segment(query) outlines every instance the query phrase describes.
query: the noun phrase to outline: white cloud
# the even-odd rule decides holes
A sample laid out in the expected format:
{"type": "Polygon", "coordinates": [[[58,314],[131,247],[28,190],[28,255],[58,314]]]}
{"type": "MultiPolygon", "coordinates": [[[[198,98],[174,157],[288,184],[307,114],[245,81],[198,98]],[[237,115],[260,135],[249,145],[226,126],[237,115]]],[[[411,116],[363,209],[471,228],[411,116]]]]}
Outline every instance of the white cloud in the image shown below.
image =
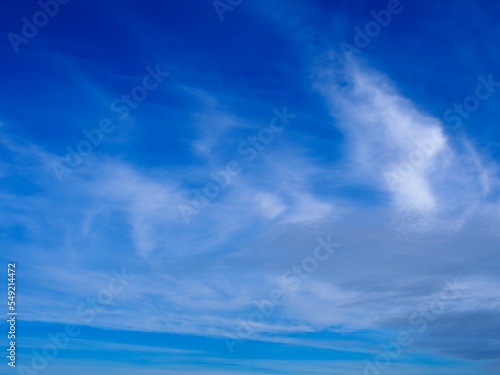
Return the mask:
{"type": "Polygon", "coordinates": [[[256,194],[253,201],[257,204],[257,208],[263,215],[269,219],[272,219],[284,212],[286,208],[282,201],[277,195],[268,193],[261,192],[256,194]]]}

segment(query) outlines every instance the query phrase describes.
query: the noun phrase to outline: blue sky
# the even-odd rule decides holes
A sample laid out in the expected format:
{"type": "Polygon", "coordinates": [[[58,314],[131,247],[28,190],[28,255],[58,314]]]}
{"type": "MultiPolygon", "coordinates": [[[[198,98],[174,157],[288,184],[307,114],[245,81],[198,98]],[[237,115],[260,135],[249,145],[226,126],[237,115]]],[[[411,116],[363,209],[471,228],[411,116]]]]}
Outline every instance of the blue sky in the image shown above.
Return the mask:
{"type": "MultiPolygon", "coordinates": [[[[1,364],[3,374],[218,374],[360,374],[457,375],[498,374],[500,367],[500,286],[498,253],[500,132],[497,121],[500,106],[499,29],[500,5],[484,1],[322,1],[318,0],[220,1],[75,1],[7,2],[2,13],[0,129],[0,239],[2,264],[17,262],[17,369],[1,364]]],[[[6,334],[0,340],[7,347],[6,334]]]]}

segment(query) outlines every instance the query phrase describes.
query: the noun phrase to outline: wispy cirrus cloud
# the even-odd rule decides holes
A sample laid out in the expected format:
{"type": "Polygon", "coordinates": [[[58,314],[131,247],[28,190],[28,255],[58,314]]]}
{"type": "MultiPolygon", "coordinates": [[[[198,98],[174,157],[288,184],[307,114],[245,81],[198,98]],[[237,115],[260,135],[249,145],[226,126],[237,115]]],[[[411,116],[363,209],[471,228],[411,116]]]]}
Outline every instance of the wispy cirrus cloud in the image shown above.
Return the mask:
{"type": "MultiPolygon", "coordinates": [[[[60,57],[57,74],[51,66],[43,91],[50,102],[58,102],[67,94],[64,74],[70,71],[79,93],[48,139],[7,119],[1,128],[2,229],[2,245],[15,251],[26,272],[22,275],[24,319],[44,324],[69,322],[79,305],[102,288],[117,265],[125,266],[136,279],[84,328],[96,336],[76,341],[74,350],[137,352],[137,362],[150,361],[151,367],[138,369],[136,362],[116,371],[158,373],[156,366],[169,356],[172,373],[360,373],[364,360],[378,355],[380,345],[405,330],[417,328],[408,318],[434,301],[448,281],[458,279],[462,295],[448,306],[384,373],[391,374],[452,373],[471,374],[498,369],[497,315],[498,311],[498,170],[498,159],[481,148],[470,132],[453,134],[439,115],[441,107],[416,94],[423,92],[437,102],[450,99],[438,82],[446,72],[435,73],[435,86],[420,84],[410,76],[421,64],[407,65],[408,72],[371,58],[378,44],[419,48],[415,43],[397,43],[391,30],[400,28],[403,41],[426,20],[425,15],[445,6],[418,8],[403,13],[350,64],[346,64],[335,49],[355,25],[364,25],[372,7],[368,2],[356,4],[357,20],[350,20],[350,2],[272,2],[239,7],[240,16],[246,11],[249,23],[238,22],[236,13],[215,31],[203,17],[204,4],[161,7],[162,12],[134,12],[139,5],[111,3],[103,7],[117,17],[114,25],[136,25],[124,38],[132,38],[139,52],[113,44],[124,59],[100,61],[109,45],[81,43],[94,57],[85,62],[70,54],[46,54],[60,57]],[[97,150],[60,185],[54,178],[50,163],[63,159],[64,147],[109,110],[109,101],[135,87],[137,70],[149,63],[132,59],[138,52],[168,64],[173,80],[159,89],[97,150]],[[245,317],[256,311],[255,302],[269,298],[274,289],[286,290],[297,277],[302,284],[262,323],[253,325],[253,334],[230,359],[224,344],[245,317]],[[177,207],[188,204],[232,160],[239,161],[241,169],[187,224],[177,207]],[[341,248],[315,271],[299,277],[300,268],[316,245],[316,238],[330,234],[341,248]],[[121,329],[134,338],[158,338],[158,346],[103,342],[101,334],[117,335],[121,329]],[[268,133],[277,108],[295,116],[280,132],[268,133]],[[204,32],[181,30],[178,21],[191,18],[204,32]],[[184,339],[191,349],[178,354],[169,339],[179,346],[184,339]],[[268,143],[251,144],[261,134],[274,136],[268,143]],[[263,43],[247,42],[253,34],[262,36],[263,43]],[[92,103],[105,113],[88,109],[92,103]],[[303,358],[291,364],[282,359],[303,358]]],[[[79,370],[83,375],[116,363],[85,351],[93,360],[79,370]]],[[[77,373],[73,362],[63,360],[52,368],[55,373],[77,373]]],[[[46,124],[63,114],[42,105],[46,124]]],[[[480,108],[494,107],[494,97],[480,108]]],[[[17,111],[33,106],[29,99],[17,111]]],[[[24,122],[37,124],[35,115],[24,122]]],[[[11,256],[8,250],[1,255],[5,261],[11,256]]]]}

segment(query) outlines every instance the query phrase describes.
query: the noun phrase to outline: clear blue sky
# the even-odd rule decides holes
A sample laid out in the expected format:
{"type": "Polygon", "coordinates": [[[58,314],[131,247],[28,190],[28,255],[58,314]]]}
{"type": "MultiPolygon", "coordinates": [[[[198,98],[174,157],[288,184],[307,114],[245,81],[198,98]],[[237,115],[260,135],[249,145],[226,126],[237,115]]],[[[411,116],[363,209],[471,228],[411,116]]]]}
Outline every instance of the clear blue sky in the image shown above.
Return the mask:
{"type": "MultiPolygon", "coordinates": [[[[6,1],[1,12],[0,75],[0,243],[2,264],[17,262],[18,304],[17,369],[9,368],[4,357],[1,374],[181,374],[476,375],[500,373],[499,185],[500,137],[499,3],[473,0],[415,1],[280,0],[122,1],[6,1]],[[53,356],[48,348],[60,345],[53,356]]],[[[6,334],[1,335],[2,350],[7,344],[6,334]]],[[[0,283],[6,290],[6,274],[0,283]]]]}

